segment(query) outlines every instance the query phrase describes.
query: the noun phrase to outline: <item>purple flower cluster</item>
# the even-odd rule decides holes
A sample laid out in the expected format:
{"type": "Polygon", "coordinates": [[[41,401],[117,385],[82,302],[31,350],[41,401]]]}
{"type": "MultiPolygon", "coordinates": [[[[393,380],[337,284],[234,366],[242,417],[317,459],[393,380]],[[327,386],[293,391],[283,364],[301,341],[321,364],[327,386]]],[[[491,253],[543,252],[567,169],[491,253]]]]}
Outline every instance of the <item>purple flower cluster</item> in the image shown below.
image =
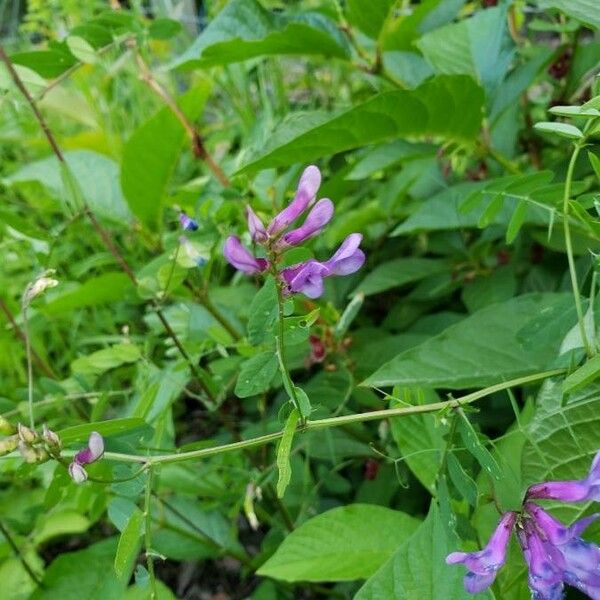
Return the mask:
{"type": "MultiPolygon", "coordinates": [[[[315,201],[321,181],[321,174],[316,166],[311,165],[306,168],[301,176],[295,196],[291,203],[275,216],[268,226],[264,225],[258,215],[248,206],[246,210],[248,229],[253,242],[264,247],[271,258],[277,257],[288,248],[298,245],[318,235],[332,218],[334,211],[332,200],[325,198],[315,201]],[[309,213],[301,226],[290,230],[289,227],[310,207],[309,213]]],[[[283,269],[278,273],[288,293],[302,293],[311,298],[317,298],[323,294],[323,278],[333,275],[346,275],[356,272],[365,262],[365,255],[359,247],[362,238],[362,234],[354,233],[348,236],[330,259],[323,262],[312,259],[283,269]]],[[[228,262],[240,271],[250,275],[263,272],[272,267],[268,259],[256,257],[244,247],[238,237],[230,235],[225,242],[224,255],[228,262]]]]}
{"type": "Polygon", "coordinates": [[[100,459],[104,453],[104,442],[102,436],[96,432],[92,432],[89,437],[88,446],[76,453],[68,468],[69,474],[75,483],[80,484],[86,481],[88,477],[84,465],[90,464],[100,459]]]}
{"type": "Polygon", "coordinates": [[[575,587],[594,600],[600,600],[600,548],[580,537],[584,530],[594,521],[600,517],[600,512],[584,518],[567,527],[531,500],[536,499],[551,499],[569,502],[589,500],[600,501],[600,451],[594,459],[588,478],[576,481],[553,481],[532,485],[527,492],[522,513],[508,512],[504,514],[485,548],[481,551],[469,553],[461,552],[451,553],[445,561],[449,564],[463,563],[468,570],[464,580],[466,590],[471,593],[480,593],[492,585],[498,571],[505,563],[508,545],[512,531],[516,528],[516,533],[529,570],[528,581],[533,600],[558,600],[563,597],[564,583],[575,587]]]}

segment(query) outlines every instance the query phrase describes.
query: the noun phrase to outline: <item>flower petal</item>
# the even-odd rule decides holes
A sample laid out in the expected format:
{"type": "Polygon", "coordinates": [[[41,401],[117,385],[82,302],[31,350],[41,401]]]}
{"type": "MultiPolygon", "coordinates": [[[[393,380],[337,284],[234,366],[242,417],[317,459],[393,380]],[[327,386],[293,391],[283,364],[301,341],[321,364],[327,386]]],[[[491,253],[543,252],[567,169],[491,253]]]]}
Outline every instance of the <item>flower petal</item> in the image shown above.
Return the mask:
{"type": "Polygon", "coordinates": [[[283,270],[282,275],[288,286],[290,292],[297,293],[302,293],[312,299],[319,298],[324,292],[323,279],[328,273],[323,264],[314,260],[310,260],[305,262],[283,270]]]}
{"type": "Polygon", "coordinates": [[[321,182],[321,175],[318,167],[311,165],[304,170],[299,182],[296,194],[292,202],[277,215],[276,215],[267,228],[268,235],[275,236],[284,230],[302,214],[314,201],[321,182]]]}
{"type": "Polygon", "coordinates": [[[362,239],[362,234],[355,233],[349,235],[342,243],[331,259],[323,263],[329,270],[330,274],[341,275],[347,275],[355,272],[362,267],[365,261],[365,254],[358,247],[362,239]]]}
{"type": "Polygon", "coordinates": [[[331,200],[327,199],[322,199],[317,202],[308,215],[302,226],[289,232],[283,236],[279,245],[282,246],[294,246],[320,233],[323,228],[332,218],[334,211],[334,206],[331,200]]]}
{"type": "Polygon", "coordinates": [[[239,238],[235,236],[229,236],[225,243],[223,253],[227,261],[233,266],[239,270],[249,274],[254,274],[264,271],[268,266],[268,262],[264,259],[256,259],[247,249],[243,247],[239,238]]]}
{"type": "Polygon", "coordinates": [[[246,205],[246,215],[248,227],[251,237],[254,242],[260,243],[264,243],[267,239],[267,232],[265,227],[262,221],[249,205],[246,205]]]}
{"type": "Polygon", "coordinates": [[[197,221],[190,217],[182,210],[179,214],[179,221],[182,229],[190,231],[196,231],[199,227],[197,221]]]}
{"type": "Polygon", "coordinates": [[[80,484],[86,481],[88,477],[86,470],[82,466],[76,462],[71,462],[68,468],[69,475],[76,484],[80,484]]]}

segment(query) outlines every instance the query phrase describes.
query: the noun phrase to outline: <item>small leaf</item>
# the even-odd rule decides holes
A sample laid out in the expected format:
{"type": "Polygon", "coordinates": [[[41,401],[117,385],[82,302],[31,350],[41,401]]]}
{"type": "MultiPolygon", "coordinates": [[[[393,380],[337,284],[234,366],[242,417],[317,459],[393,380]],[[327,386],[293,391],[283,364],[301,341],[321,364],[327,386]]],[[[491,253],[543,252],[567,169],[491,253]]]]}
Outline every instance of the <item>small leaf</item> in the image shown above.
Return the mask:
{"type": "Polygon", "coordinates": [[[68,36],[66,40],[66,44],[73,55],[80,61],[84,63],[91,64],[97,62],[98,58],[95,50],[91,44],[87,42],[84,38],[76,36],[68,36]]]}
{"type": "Polygon", "coordinates": [[[477,486],[475,482],[463,468],[460,462],[452,452],[447,453],[447,466],[449,475],[452,482],[460,494],[471,506],[476,507],[478,495],[477,486]]]}
{"type": "Polygon", "coordinates": [[[540,122],[533,125],[536,130],[550,133],[554,133],[561,137],[569,139],[579,139],[583,138],[583,134],[580,129],[570,124],[555,122],[540,122]]]}
{"type": "Polygon", "coordinates": [[[481,442],[477,433],[463,411],[459,412],[460,418],[458,424],[459,432],[467,450],[469,451],[488,475],[499,481],[502,476],[502,472],[498,464],[494,458],[481,442]]]}
{"type": "Polygon", "coordinates": [[[600,111],[595,108],[589,107],[587,108],[583,106],[554,106],[547,109],[550,113],[561,116],[574,117],[583,117],[594,118],[600,116],[600,111]]]}
{"type": "Polygon", "coordinates": [[[243,398],[259,394],[267,390],[278,369],[278,363],[276,354],[272,351],[267,351],[256,355],[243,363],[238,378],[235,389],[235,393],[238,397],[243,398]]]}
{"type": "Polygon", "coordinates": [[[312,410],[310,400],[306,392],[301,388],[295,385],[294,389],[298,406],[299,411],[302,418],[307,419],[310,415],[312,410]]]}
{"type": "Polygon", "coordinates": [[[494,197],[485,209],[479,219],[478,224],[478,228],[484,228],[491,224],[503,208],[504,202],[504,196],[500,193],[494,197]]]}
{"type": "Polygon", "coordinates": [[[600,180],[600,158],[595,154],[589,151],[588,150],[587,154],[591,165],[598,179],[600,180]]]}
{"type": "Polygon", "coordinates": [[[277,496],[282,499],[291,479],[291,473],[290,454],[294,435],[298,424],[299,412],[295,407],[288,417],[285,424],[282,437],[277,450],[277,465],[279,473],[277,488],[277,496]]]}
{"type": "Polygon", "coordinates": [[[515,239],[522,226],[525,221],[527,214],[527,204],[524,202],[520,202],[517,206],[509,222],[507,229],[506,236],[506,240],[508,244],[511,244],[515,239]]]}
{"type": "Polygon", "coordinates": [[[117,577],[121,578],[127,575],[131,569],[141,547],[141,538],[143,526],[143,514],[139,509],[131,515],[127,523],[120,536],[114,562],[114,567],[117,577]]]}
{"type": "Polygon", "coordinates": [[[123,418],[99,422],[95,422],[69,427],[59,431],[58,434],[63,444],[66,445],[78,442],[86,442],[91,432],[96,431],[103,436],[110,436],[117,435],[140,428],[145,428],[146,424],[143,419],[135,418],[123,418]]]}
{"type": "Polygon", "coordinates": [[[359,292],[354,294],[351,300],[346,307],[334,329],[334,336],[338,339],[342,339],[346,333],[363,305],[365,296],[363,292],[359,292]]]}
{"type": "Polygon", "coordinates": [[[271,277],[268,277],[263,286],[254,297],[249,309],[250,315],[247,326],[248,340],[252,345],[257,345],[261,343],[270,329],[277,316],[277,292],[275,280],[271,277]]]}
{"type": "Polygon", "coordinates": [[[591,383],[600,377],[600,355],[596,355],[567,377],[563,383],[563,392],[566,394],[571,393],[580,389],[591,383]]]}

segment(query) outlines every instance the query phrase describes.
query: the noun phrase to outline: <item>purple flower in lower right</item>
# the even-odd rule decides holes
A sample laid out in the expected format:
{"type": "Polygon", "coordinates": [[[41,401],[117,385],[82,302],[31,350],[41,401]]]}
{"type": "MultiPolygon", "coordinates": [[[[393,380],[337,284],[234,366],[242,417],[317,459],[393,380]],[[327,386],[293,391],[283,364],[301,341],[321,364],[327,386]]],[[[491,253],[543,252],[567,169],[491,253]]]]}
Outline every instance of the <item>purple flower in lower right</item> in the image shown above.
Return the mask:
{"type": "Polygon", "coordinates": [[[586,479],[579,481],[538,483],[529,488],[522,512],[518,513],[513,512],[505,513],[486,547],[482,551],[468,553],[460,552],[451,553],[446,560],[447,564],[463,563],[469,570],[464,580],[467,591],[471,593],[479,593],[491,586],[495,579],[497,572],[505,562],[508,542],[512,529],[516,527],[516,533],[528,567],[528,581],[533,600],[560,600],[563,596],[565,584],[578,589],[593,600],[600,600],[600,547],[581,538],[581,534],[591,523],[600,518],[600,512],[586,517],[569,526],[563,524],[534,502],[530,498],[556,498],[558,494],[579,499],[597,499],[600,453],[594,459],[590,473],[586,479]]]}

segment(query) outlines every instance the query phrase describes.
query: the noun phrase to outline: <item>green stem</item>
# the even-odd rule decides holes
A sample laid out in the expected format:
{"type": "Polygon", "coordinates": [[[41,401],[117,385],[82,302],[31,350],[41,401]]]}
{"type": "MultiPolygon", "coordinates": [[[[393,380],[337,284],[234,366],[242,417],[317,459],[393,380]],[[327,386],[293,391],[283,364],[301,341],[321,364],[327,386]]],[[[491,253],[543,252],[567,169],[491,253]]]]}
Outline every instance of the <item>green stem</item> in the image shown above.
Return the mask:
{"type": "MultiPolygon", "coordinates": [[[[437,412],[446,409],[457,408],[471,403],[497,392],[517,386],[534,383],[545,379],[563,374],[566,369],[554,369],[496,384],[456,399],[421,405],[407,406],[328,418],[312,421],[307,421],[298,431],[317,430],[363,422],[372,421],[421,413],[437,412]]],[[[202,458],[264,445],[279,440],[284,433],[280,431],[247,440],[192,451],[147,457],[147,456],[105,452],[105,458],[111,460],[155,464],[173,463],[202,458]]]]}
{"type": "Polygon", "coordinates": [[[0,531],[18,558],[31,580],[38,586],[43,588],[44,586],[42,582],[33,569],[29,564],[8,530],[0,520],[0,531]]]}
{"type": "Polygon", "coordinates": [[[144,514],[145,520],[145,541],[144,539],[147,568],[150,580],[150,600],[157,600],[158,596],[157,593],[156,580],[152,550],[152,525],[151,502],[153,474],[152,466],[149,466],[145,490],[144,514]]]}
{"type": "Polygon", "coordinates": [[[586,334],[584,316],[581,299],[573,251],[569,219],[569,206],[574,169],[579,154],[584,142],[583,139],[576,143],[568,166],[564,188],[563,205],[563,223],[565,242],[568,260],[571,284],[574,297],[579,327],[583,345],[588,356],[591,357],[593,353],[586,334]]]}

